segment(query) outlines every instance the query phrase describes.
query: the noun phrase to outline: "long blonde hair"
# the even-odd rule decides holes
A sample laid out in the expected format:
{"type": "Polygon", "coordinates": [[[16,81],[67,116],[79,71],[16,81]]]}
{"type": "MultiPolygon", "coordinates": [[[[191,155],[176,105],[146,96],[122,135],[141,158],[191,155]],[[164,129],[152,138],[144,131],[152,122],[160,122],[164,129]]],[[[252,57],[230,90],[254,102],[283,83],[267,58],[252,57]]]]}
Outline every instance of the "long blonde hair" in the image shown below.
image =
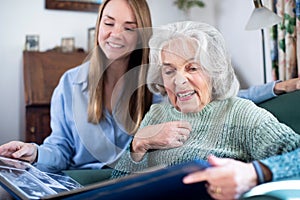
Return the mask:
{"type": "MultiPolygon", "coordinates": [[[[127,0],[134,13],[137,21],[138,28],[148,28],[148,31],[144,31],[140,32],[140,37],[141,43],[136,45],[140,45],[131,53],[129,62],[128,71],[134,68],[137,69],[136,77],[131,77],[131,81],[136,81],[136,88],[132,95],[131,94],[127,100],[125,97],[120,97],[117,105],[119,109],[115,116],[128,133],[132,134],[135,133],[143,117],[148,110],[152,102],[152,95],[147,88],[145,84],[148,69],[149,55],[148,41],[152,33],[151,29],[152,25],[150,11],[146,0],[127,0]]],[[[103,117],[104,97],[104,80],[103,75],[105,72],[107,59],[98,44],[99,27],[103,11],[105,7],[110,0],[106,0],[100,5],[99,9],[95,32],[95,47],[91,55],[88,82],[89,97],[88,110],[88,121],[95,124],[99,123],[103,117]]]]}

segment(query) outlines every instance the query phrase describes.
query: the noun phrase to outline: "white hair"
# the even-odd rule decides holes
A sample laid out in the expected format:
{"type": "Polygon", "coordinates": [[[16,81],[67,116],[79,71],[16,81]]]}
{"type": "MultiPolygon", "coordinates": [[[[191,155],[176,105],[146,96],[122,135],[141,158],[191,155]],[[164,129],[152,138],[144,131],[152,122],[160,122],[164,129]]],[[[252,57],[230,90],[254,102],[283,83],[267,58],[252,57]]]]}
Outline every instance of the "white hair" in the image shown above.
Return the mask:
{"type": "MultiPolygon", "coordinates": [[[[161,69],[161,52],[164,46],[166,46],[172,39],[179,39],[179,41],[184,41],[180,38],[190,38],[194,40],[196,44],[196,55],[193,55],[201,65],[208,75],[211,82],[212,100],[221,100],[236,96],[239,89],[239,83],[237,79],[232,66],[230,57],[227,52],[224,39],[220,32],[212,26],[205,23],[190,21],[186,21],[182,22],[178,22],[169,24],[153,29],[153,35],[149,42],[150,52],[150,65],[147,78],[147,84],[149,89],[154,93],[159,93],[165,96],[166,92],[163,85],[161,69]]],[[[183,44],[186,42],[179,42],[176,46],[182,48],[187,48],[187,44],[183,44]]],[[[192,52],[184,50],[188,53],[192,52]]]]}

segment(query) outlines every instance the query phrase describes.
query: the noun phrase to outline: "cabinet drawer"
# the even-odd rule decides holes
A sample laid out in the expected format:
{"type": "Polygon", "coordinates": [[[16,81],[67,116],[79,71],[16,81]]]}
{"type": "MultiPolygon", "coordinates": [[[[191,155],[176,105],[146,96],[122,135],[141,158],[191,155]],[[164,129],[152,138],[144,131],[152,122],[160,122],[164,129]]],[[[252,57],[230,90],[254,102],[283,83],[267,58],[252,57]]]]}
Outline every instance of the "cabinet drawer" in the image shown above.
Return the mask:
{"type": "Polygon", "coordinates": [[[41,144],[46,137],[51,133],[50,122],[50,107],[48,106],[27,106],[26,109],[26,126],[25,141],[28,142],[34,142],[38,144],[41,144]]]}

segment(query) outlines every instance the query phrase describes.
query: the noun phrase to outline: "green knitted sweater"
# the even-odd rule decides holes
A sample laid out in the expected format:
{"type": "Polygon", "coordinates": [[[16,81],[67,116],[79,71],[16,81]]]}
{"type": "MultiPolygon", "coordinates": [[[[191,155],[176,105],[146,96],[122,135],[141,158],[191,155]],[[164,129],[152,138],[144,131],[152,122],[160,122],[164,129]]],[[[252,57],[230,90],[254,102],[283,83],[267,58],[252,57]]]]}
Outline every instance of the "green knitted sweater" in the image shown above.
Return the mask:
{"type": "Polygon", "coordinates": [[[246,162],[262,159],[275,155],[291,151],[300,147],[300,135],[296,134],[293,130],[284,124],[280,123],[271,113],[257,106],[251,101],[243,99],[237,97],[220,101],[214,101],[205,106],[203,110],[197,113],[193,113],[183,114],[168,103],[157,104],[153,105],[143,120],[140,128],[150,125],[177,120],[185,120],[190,122],[192,126],[189,139],[181,147],[164,150],[152,150],[148,151],[140,162],[136,162],[131,159],[129,148],[121,157],[115,167],[116,170],[112,173],[112,179],[123,175],[145,170],[150,167],[165,165],[172,165],[177,164],[195,159],[206,159],[208,155],[212,154],[219,157],[225,157],[232,158],[246,162]]]}

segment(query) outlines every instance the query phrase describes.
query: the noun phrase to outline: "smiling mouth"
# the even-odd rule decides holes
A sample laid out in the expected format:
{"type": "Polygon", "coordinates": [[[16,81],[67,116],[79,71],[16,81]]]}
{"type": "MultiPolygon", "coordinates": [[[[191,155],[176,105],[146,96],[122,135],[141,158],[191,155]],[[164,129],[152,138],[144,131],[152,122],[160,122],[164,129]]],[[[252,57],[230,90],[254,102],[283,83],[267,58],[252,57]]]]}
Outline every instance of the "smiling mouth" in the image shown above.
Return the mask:
{"type": "Polygon", "coordinates": [[[108,42],[107,43],[108,45],[113,48],[121,48],[125,46],[123,45],[114,43],[108,42]]]}
{"type": "Polygon", "coordinates": [[[180,100],[187,100],[188,99],[196,93],[196,92],[194,89],[193,91],[183,92],[177,93],[176,95],[179,99],[180,100]]]}

